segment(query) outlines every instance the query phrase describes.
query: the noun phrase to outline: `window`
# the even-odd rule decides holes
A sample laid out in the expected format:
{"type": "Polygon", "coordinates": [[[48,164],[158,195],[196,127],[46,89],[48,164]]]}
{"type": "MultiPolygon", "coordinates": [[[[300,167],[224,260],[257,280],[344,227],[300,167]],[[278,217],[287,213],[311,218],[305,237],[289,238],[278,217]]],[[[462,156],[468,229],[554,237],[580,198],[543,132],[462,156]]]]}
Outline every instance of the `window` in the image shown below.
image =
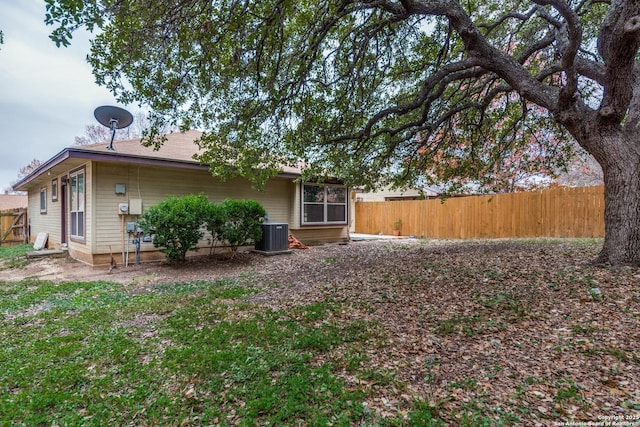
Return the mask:
{"type": "Polygon", "coordinates": [[[51,191],[51,198],[52,202],[56,202],[58,199],[58,182],[57,178],[55,179],[53,179],[51,185],[52,190],[51,191]]]}
{"type": "Polygon", "coordinates": [[[347,220],[347,188],[343,186],[333,185],[329,185],[303,184],[303,218],[302,223],[307,225],[318,224],[346,224],[347,220]]]}
{"type": "Polygon", "coordinates": [[[47,189],[43,187],[40,191],[40,213],[43,214],[47,212],[47,189]]]}
{"type": "Polygon", "coordinates": [[[85,236],[85,171],[83,169],[78,171],[71,173],[69,178],[70,188],[70,197],[69,210],[70,214],[69,218],[70,222],[70,232],[71,238],[81,239],[83,240],[85,236]]]}

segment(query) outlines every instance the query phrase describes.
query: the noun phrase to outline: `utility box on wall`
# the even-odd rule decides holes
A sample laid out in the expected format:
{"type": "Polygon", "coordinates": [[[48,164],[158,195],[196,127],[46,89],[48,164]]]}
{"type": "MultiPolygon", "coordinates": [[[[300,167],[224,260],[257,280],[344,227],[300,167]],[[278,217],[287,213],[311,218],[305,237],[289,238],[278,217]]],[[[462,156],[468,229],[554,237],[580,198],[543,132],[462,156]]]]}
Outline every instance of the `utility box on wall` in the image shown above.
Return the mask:
{"type": "Polygon", "coordinates": [[[132,215],[142,215],[142,200],[140,199],[130,199],[129,202],[129,214],[132,215]]]}
{"type": "Polygon", "coordinates": [[[273,255],[283,253],[290,253],[288,242],[288,223],[262,223],[262,237],[259,241],[255,242],[255,250],[260,253],[267,255],[273,255]]]}

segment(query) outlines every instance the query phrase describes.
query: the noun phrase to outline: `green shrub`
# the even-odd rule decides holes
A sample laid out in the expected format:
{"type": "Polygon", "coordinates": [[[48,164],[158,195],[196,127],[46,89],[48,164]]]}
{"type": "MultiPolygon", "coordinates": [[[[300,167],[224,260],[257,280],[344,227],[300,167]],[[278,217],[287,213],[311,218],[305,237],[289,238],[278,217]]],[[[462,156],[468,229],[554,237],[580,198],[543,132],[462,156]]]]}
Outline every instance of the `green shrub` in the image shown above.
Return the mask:
{"type": "Polygon", "coordinates": [[[213,242],[226,242],[234,253],[239,247],[261,238],[262,234],[261,224],[266,213],[262,205],[255,201],[249,200],[226,200],[219,204],[210,203],[203,194],[178,197],[170,197],[158,204],[148,209],[142,216],[138,223],[145,233],[154,236],[153,245],[167,255],[167,261],[171,263],[184,261],[189,250],[198,250],[198,243],[204,236],[204,229],[210,232],[213,242]]]}
{"type": "Polygon", "coordinates": [[[216,234],[222,240],[227,242],[233,252],[237,251],[238,247],[245,245],[253,241],[259,240],[262,236],[262,230],[261,225],[266,214],[264,207],[258,202],[251,200],[238,200],[226,199],[219,206],[224,219],[219,229],[216,234]]]}
{"type": "Polygon", "coordinates": [[[226,220],[226,214],[220,205],[210,203],[208,207],[205,215],[204,224],[207,230],[211,235],[212,242],[212,246],[211,251],[215,247],[216,243],[224,240],[221,234],[224,224],[226,220]]]}
{"type": "Polygon", "coordinates": [[[184,261],[189,250],[198,250],[197,244],[204,234],[202,227],[208,215],[210,208],[210,204],[206,196],[202,195],[189,195],[178,197],[170,197],[148,209],[139,221],[139,225],[145,233],[154,236],[153,243],[155,247],[160,249],[167,256],[167,261],[171,263],[184,261]]]}

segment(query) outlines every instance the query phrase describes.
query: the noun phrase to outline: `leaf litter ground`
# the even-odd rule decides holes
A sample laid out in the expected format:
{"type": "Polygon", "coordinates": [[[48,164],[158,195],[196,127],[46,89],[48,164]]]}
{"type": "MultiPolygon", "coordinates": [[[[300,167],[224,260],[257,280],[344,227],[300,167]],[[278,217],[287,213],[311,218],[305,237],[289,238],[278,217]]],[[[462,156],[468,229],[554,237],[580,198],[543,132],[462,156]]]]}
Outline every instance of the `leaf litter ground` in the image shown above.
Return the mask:
{"type": "Polygon", "coordinates": [[[288,268],[262,276],[265,283],[280,283],[253,298],[278,308],[315,301],[336,300],[348,307],[343,316],[377,322],[382,331],[381,337],[363,350],[371,369],[391,375],[394,380],[387,384],[368,383],[371,393],[367,405],[384,418],[407,412],[416,398],[429,405],[435,414],[454,424],[468,420],[494,419],[518,424],[545,425],[564,420],[596,421],[625,415],[638,422],[640,411],[640,270],[628,268],[599,268],[588,265],[598,252],[600,242],[576,240],[438,242],[404,241],[358,243],[314,249],[300,258],[294,256],[288,268]]]}
{"type": "MultiPolygon", "coordinates": [[[[131,293],[153,293],[172,283],[238,277],[257,290],[247,297],[251,311],[264,309],[296,311],[297,307],[330,301],[342,308],[332,314],[332,322],[362,322],[376,327],[367,340],[354,349],[352,342],[319,354],[312,363],[319,366],[328,363],[345,366],[340,374],[351,388],[364,391],[364,406],[376,420],[408,420],[418,406],[426,410],[428,421],[439,420],[448,425],[550,425],[567,420],[585,422],[628,419],[636,426],[640,416],[640,270],[631,268],[603,268],[590,266],[602,242],[595,240],[505,240],[450,242],[452,241],[406,240],[354,242],[346,245],[323,245],[272,258],[246,253],[233,260],[202,256],[182,266],[135,266],[109,274],[101,269],[84,268],[72,263],[48,268],[55,270],[55,280],[110,280],[128,284],[131,293]],[[346,354],[356,355],[360,367],[357,376],[345,360],[346,354]]],[[[36,262],[29,268],[10,272],[12,280],[19,280],[32,271],[47,271],[40,263],[69,263],[59,260],[36,262]]]]}

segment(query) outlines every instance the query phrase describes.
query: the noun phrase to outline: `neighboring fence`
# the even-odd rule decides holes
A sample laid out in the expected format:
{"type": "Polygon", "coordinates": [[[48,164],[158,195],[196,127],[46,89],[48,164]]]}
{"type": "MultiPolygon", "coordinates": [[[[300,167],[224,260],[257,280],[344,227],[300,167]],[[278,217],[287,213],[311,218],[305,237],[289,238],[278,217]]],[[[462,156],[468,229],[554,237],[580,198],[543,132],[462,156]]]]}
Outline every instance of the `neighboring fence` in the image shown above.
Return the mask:
{"type": "Polygon", "coordinates": [[[28,243],[28,231],[27,208],[0,210],[0,245],[5,245],[7,246],[28,243]]]}
{"type": "Polygon", "coordinates": [[[401,235],[408,236],[439,238],[492,238],[517,237],[604,237],[604,186],[597,187],[559,188],[530,192],[449,198],[443,204],[440,199],[428,200],[381,202],[356,202],[355,232],[369,234],[392,234],[394,224],[397,220],[401,221],[401,235]]]}

